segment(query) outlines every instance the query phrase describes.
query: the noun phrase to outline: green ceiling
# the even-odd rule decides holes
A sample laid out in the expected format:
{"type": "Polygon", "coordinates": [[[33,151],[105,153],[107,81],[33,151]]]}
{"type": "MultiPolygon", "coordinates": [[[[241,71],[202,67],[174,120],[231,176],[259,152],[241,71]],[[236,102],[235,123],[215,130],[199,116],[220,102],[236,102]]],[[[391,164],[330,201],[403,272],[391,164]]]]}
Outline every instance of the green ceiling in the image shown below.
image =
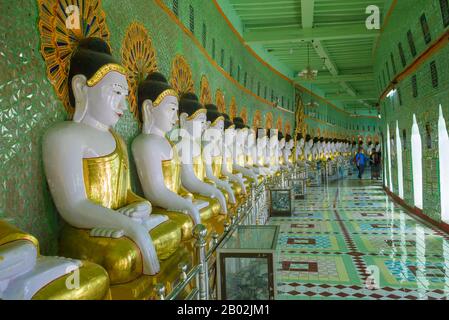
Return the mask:
{"type": "Polygon", "coordinates": [[[313,83],[312,91],[315,87],[325,94],[325,98],[343,107],[350,112],[362,114],[376,113],[374,107],[377,101],[377,92],[373,72],[373,52],[380,30],[368,30],[364,24],[369,15],[365,13],[368,5],[378,5],[382,14],[389,8],[391,0],[233,0],[221,0],[221,2],[232,8],[238,19],[242,35],[246,42],[251,46],[262,48],[267,51],[269,56],[285,65],[291,70],[292,78],[300,84],[310,89],[313,83]],[[300,80],[296,75],[308,66],[308,50],[310,50],[310,67],[319,71],[317,79],[313,82],[300,80]]]}

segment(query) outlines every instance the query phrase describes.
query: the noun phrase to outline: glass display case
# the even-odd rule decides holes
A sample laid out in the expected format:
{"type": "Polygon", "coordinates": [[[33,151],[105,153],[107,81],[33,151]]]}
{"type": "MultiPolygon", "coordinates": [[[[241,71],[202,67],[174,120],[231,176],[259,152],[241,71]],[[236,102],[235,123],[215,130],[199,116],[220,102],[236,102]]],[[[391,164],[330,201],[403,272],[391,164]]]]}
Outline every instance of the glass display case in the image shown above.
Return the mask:
{"type": "Polygon", "coordinates": [[[217,249],[217,287],[218,299],[225,300],[274,300],[276,296],[274,266],[276,259],[275,255],[279,230],[279,226],[239,226],[229,235],[223,240],[217,249]]]}
{"type": "Polygon", "coordinates": [[[269,211],[271,217],[282,217],[291,216],[292,212],[292,202],[291,204],[292,196],[292,187],[285,187],[283,188],[273,188],[269,190],[270,198],[270,204],[269,211]]]}
{"type": "Polygon", "coordinates": [[[292,195],[294,200],[300,200],[305,198],[305,194],[306,192],[305,188],[306,182],[305,184],[305,179],[301,178],[290,178],[288,181],[288,185],[291,189],[292,191],[292,195]]]}

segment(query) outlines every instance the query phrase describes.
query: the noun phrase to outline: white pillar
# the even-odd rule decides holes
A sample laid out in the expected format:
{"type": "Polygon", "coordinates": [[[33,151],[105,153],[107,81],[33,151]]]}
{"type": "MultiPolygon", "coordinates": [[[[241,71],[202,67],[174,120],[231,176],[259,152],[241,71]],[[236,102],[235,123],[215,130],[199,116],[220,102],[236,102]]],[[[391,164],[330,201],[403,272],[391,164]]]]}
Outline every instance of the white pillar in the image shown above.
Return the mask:
{"type": "Polygon", "coordinates": [[[418,208],[423,209],[423,193],[422,170],[422,142],[417,121],[415,113],[413,117],[412,133],[411,138],[412,162],[413,179],[414,201],[414,205],[418,208]]]}

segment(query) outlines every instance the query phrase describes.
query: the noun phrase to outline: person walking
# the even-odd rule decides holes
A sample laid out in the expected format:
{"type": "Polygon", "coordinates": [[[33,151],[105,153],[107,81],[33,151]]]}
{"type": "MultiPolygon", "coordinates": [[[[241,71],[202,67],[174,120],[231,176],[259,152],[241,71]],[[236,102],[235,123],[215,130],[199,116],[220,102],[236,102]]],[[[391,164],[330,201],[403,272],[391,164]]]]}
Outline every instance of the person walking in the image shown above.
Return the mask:
{"type": "Polygon", "coordinates": [[[372,174],[371,175],[371,179],[375,179],[374,178],[378,180],[380,177],[380,172],[381,160],[380,155],[376,150],[374,147],[372,150],[372,153],[370,157],[372,174]]]}
{"type": "Polygon", "coordinates": [[[359,173],[358,175],[359,179],[362,179],[366,164],[367,160],[369,160],[364,153],[364,152],[363,148],[360,147],[358,152],[355,157],[356,166],[357,166],[359,173]]]}

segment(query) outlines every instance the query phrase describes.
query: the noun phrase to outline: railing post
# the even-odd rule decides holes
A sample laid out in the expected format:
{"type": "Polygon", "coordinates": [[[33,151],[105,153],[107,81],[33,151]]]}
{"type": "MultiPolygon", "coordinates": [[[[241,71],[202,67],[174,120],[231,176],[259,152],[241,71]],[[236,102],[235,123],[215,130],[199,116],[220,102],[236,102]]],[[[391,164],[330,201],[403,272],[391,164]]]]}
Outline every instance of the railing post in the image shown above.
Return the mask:
{"type": "Polygon", "coordinates": [[[162,284],[158,283],[154,288],[156,294],[160,300],[165,300],[165,296],[166,290],[165,286],[162,284]]]}
{"type": "Polygon", "coordinates": [[[193,231],[193,235],[196,240],[197,256],[200,267],[199,278],[199,300],[209,300],[209,280],[207,260],[206,247],[206,242],[207,230],[205,226],[201,224],[195,226],[193,231]]]}

